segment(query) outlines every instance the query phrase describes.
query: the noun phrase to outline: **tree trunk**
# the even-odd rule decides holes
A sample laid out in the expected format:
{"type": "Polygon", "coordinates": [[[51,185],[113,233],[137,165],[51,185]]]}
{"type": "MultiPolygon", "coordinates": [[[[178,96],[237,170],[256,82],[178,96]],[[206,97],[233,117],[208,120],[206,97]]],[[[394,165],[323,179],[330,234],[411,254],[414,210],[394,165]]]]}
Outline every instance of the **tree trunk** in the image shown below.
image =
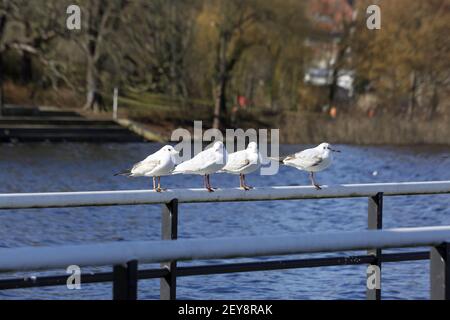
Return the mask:
{"type": "Polygon", "coordinates": [[[222,129],[223,124],[224,120],[226,117],[226,110],[227,112],[226,103],[226,89],[227,81],[225,77],[222,77],[219,81],[219,82],[215,87],[215,106],[214,111],[213,128],[216,129],[222,129]]]}
{"type": "Polygon", "coordinates": [[[98,65],[99,53],[99,45],[102,34],[105,31],[101,29],[98,21],[104,21],[107,10],[107,2],[101,1],[96,1],[94,6],[90,7],[88,27],[87,28],[86,49],[87,53],[86,58],[87,59],[86,66],[86,102],[84,108],[86,110],[91,110],[95,112],[99,112],[102,106],[102,97],[99,91],[100,82],[98,65]]]}
{"type": "Polygon", "coordinates": [[[32,58],[28,52],[23,52],[21,70],[21,80],[23,84],[26,84],[32,81],[33,74],[32,67],[32,58]]]}
{"type": "Polygon", "coordinates": [[[92,110],[95,112],[99,112],[101,107],[101,96],[98,90],[98,85],[99,83],[93,60],[89,58],[88,60],[86,72],[86,102],[84,108],[86,110],[92,110]]]}
{"type": "Polygon", "coordinates": [[[178,86],[177,67],[178,58],[177,55],[177,47],[176,40],[177,42],[176,25],[176,8],[174,2],[171,0],[169,4],[170,8],[170,16],[169,25],[171,37],[169,42],[170,52],[170,76],[171,96],[176,98],[178,91],[178,86]]]}
{"type": "Polygon", "coordinates": [[[415,71],[414,70],[411,74],[411,78],[410,95],[408,109],[407,113],[409,118],[412,118],[413,116],[416,104],[416,95],[417,83],[417,79],[415,71]]]}
{"type": "Polygon", "coordinates": [[[437,111],[439,104],[439,97],[438,88],[436,84],[433,84],[433,91],[431,99],[430,107],[429,112],[429,118],[431,121],[435,115],[437,111]]]}
{"type": "Polygon", "coordinates": [[[281,52],[281,47],[279,47],[274,55],[270,65],[270,104],[271,110],[275,111],[277,108],[275,101],[278,100],[278,96],[279,92],[278,91],[278,84],[276,78],[276,73],[279,60],[281,52]]]}
{"type": "Polygon", "coordinates": [[[293,78],[290,85],[290,107],[289,105],[290,110],[294,110],[296,111],[298,110],[299,100],[298,90],[299,86],[299,77],[298,66],[293,66],[293,70],[292,75],[293,73],[293,78]]]}
{"type": "Polygon", "coordinates": [[[8,15],[4,14],[0,17],[0,116],[2,116],[4,112],[3,110],[4,104],[4,99],[3,82],[4,78],[3,61],[3,57],[4,49],[3,40],[5,28],[7,21],[7,16],[8,15]]]}
{"type": "Polygon", "coordinates": [[[227,56],[226,58],[228,42],[229,37],[226,32],[221,32],[218,48],[216,69],[218,73],[214,91],[215,105],[214,111],[213,126],[214,129],[221,129],[226,113],[226,88],[228,76],[227,73],[227,56]]]}
{"type": "Polygon", "coordinates": [[[3,116],[3,108],[4,100],[3,83],[3,56],[1,51],[0,53],[0,117],[3,116]]]}
{"type": "Polygon", "coordinates": [[[337,88],[338,75],[338,71],[339,72],[337,67],[334,67],[333,70],[331,81],[329,88],[329,106],[330,108],[334,106],[337,88]]]}
{"type": "MultiPolygon", "coordinates": [[[[22,53],[21,75],[21,80],[22,84],[26,84],[30,82],[32,79],[32,60],[31,56],[28,52],[24,51],[22,53]]],[[[30,38],[32,33],[30,21],[26,21],[25,24],[25,33],[27,38],[30,38]]],[[[39,47],[38,45],[37,47],[35,42],[35,47],[39,48],[39,47]]]]}

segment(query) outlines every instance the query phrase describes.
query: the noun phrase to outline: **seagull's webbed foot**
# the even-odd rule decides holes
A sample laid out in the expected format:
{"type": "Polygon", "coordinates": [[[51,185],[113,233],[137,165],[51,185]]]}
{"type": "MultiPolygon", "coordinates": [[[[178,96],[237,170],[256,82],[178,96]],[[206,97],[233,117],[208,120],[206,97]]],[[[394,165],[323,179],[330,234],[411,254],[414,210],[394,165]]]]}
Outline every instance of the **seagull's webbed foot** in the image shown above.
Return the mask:
{"type": "Polygon", "coordinates": [[[248,191],[254,189],[254,187],[246,185],[244,182],[243,184],[241,184],[240,188],[246,191],[248,191]]]}
{"type": "Polygon", "coordinates": [[[246,191],[250,191],[249,190],[253,189],[253,187],[246,185],[245,180],[245,175],[241,174],[240,177],[240,188],[246,191]]]}
{"type": "Polygon", "coordinates": [[[322,190],[321,186],[317,184],[313,184],[313,185],[316,189],[317,190],[322,190]]]}
{"type": "Polygon", "coordinates": [[[206,175],[205,178],[205,186],[209,193],[210,192],[215,192],[213,191],[218,189],[211,186],[210,179],[209,175],[206,175]]]}

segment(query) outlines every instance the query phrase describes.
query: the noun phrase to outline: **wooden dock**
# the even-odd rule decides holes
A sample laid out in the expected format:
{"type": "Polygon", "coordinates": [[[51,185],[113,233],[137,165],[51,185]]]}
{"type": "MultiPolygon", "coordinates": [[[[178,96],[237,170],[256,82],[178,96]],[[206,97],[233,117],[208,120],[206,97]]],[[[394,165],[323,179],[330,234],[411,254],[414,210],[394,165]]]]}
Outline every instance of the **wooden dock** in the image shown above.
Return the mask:
{"type": "Polygon", "coordinates": [[[89,119],[74,111],[69,111],[48,107],[28,107],[6,106],[3,111],[3,116],[0,117],[0,142],[38,142],[43,141],[62,142],[141,142],[146,139],[113,120],[99,119],[89,119]]]}

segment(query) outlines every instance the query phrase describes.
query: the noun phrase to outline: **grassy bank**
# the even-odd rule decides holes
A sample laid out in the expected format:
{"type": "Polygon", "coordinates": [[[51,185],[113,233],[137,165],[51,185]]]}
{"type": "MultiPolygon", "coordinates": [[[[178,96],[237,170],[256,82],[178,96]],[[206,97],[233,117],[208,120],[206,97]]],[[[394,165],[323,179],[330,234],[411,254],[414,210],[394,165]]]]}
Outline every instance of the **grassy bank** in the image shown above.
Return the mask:
{"type": "MultiPolygon", "coordinates": [[[[245,109],[239,109],[228,126],[230,128],[256,129],[267,128],[280,128],[280,143],[302,144],[319,143],[325,141],[332,143],[363,144],[436,144],[450,145],[450,118],[441,116],[431,120],[423,118],[411,119],[386,115],[370,118],[363,115],[340,114],[335,120],[326,114],[287,112],[279,114],[267,108],[252,107],[245,109]]],[[[163,95],[147,93],[135,93],[129,92],[120,94],[119,103],[119,114],[121,118],[132,120],[139,123],[152,132],[156,133],[164,139],[169,140],[172,131],[177,128],[192,129],[194,120],[202,120],[204,130],[211,126],[213,109],[211,101],[193,99],[184,101],[177,100],[163,95]]],[[[6,83],[5,88],[6,102],[21,105],[55,105],[65,109],[69,108],[80,110],[80,102],[83,97],[72,93],[68,90],[56,91],[38,91],[32,96],[33,88],[6,83]]],[[[90,116],[102,118],[111,116],[111,110],[90,116]]],[[[110,106],[112,102],[109,96],[105,105],[110,106]]]]}
{"type": "Polygon", "coordinates": [[[437,144],[450,145],[450,119],[442,117],[431,120],[419,119],[408,119],[404,117],[383,116],[371,118],[361,116],[357,117],[346,115],[342,115],[334,119],[324,115],[315,114],[301,115],[294,113],[286,113],[282,119],[280,129],[280,138],[283,143],[319,143],[325,141],[332,143],[362,144],[437,144]]]}

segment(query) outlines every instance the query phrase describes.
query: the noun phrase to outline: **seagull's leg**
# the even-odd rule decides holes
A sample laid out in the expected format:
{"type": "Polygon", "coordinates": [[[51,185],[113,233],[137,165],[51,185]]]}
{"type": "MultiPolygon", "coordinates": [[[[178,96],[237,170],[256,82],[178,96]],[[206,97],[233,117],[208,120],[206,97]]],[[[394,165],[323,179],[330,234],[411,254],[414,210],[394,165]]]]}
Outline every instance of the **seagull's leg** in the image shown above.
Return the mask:
{"type": "Polygon", "coordinates": [[[314,172],[310,172],[310,177],[312,184],[317,190],[321,190],[321,189],[320,185],[317,184],[314,177],[314,172]]]}
{"type": "Polygon", "coordinates": [[[153,190],[156,191],[156,178],[154,177],[152,177],[153,181],[153,190]]]}
{"type": "Polygon", "coordinates": [[[206,189],[210,192],[211,192],[208,181],[208,175],[205,174],[204,177],[204,185],[205,189],[206,189]]]}
{"type": "Polygon", "coordinates": [[[210,175],[207,175],[207,179],[209,188],[212,188],[210,189],[214,190],[217,188],[213,188],[211,185],[210,179],[210,175]]]}
{"type": "Polygon", "coordinates": [[[160,182],[161,178],[162,177],[157,177],[158,181],[158,185],[156,191],[158,192],[160,192],[164,189],[161,189],[161,180],[160,182]]]}
{"type": "Polygon", "coordinates": [[[240,175],[240,188],[246,191],[247,191],[250,189],[247,185],[246,187],[245,180],[245,175],[241,174],[240,175]]]}
{"type": "Polygon", "coordinates": [[[252,187],[247,185],[245,181],[245,176],[246,175],[242,174],[243,185],[245,190],[249,190],[254,188],[252,187]]]}
{"type": "Polygon", "coordinates": [[[214,190],[211,186],[210,181],[210,177],[211,176],[207,175],[206,176],[207,187],[206,187],[209,192],[214,192],[214,190]]]}
{"type": "Polygon", "coordinates": [[[242,175],[241,173],[239,177],[240,183],[240,188],[243,189],[244,189],[243,180],[242,179],[242,175]]]}
{"type": "Polygon", "coordinates": [[[158,187],[161,191],[165,191],[168,189],[164,188],[161,188],[161,184],[160,180],[161,182],[161,177],[158,177],[158,187]]]}
{"type": "Polygon", "coordinates": [[[209,176],[205,174],[204,177],[204,185],[207,191],[208,190],[210,193],[211,191],[209,188],[208,181],[207,177],[209,176]]]}

